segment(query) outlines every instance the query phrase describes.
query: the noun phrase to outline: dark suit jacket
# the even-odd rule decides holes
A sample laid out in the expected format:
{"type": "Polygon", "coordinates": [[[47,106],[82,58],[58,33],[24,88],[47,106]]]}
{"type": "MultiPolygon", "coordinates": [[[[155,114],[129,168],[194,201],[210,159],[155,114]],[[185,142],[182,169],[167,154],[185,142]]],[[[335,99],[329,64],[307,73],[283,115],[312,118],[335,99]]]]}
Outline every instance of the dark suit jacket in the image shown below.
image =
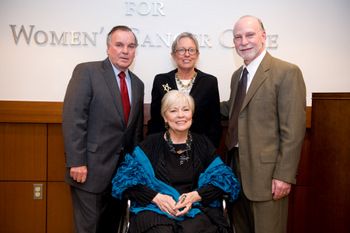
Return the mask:
{"type": "MultiPolygon", "coordinates": [[[[249,88],[241,109],[238,121],[239,153],[241,176],[243,191],[247,198],[253,201],[266,201],[272,199],[271,191],[272,177],[290,183],[295,183],[300,154],[305,132],[306,90],[302,74],[300,70],[297,66],[272,57],[269,53],[266,53],[257,71],[249,88]]],[[[238,83],[242,70],[242,66],[234,73],[232,77],[230,98],[228,102],[223,103],[221,110],[224,115],[231,115],[232,111],[238,83]]]]}
{"type": "Polygon", "coordinates": [[[100,193],[106,189],[115,173],[117,164],[124,154],[132,152],[134,148],[143,138],[143,114],[144,84],[136,75],[129,71],[132,85],[132,99],[130,115],[127,127],[125,124],[125,120],[120,92],[114,71],[108,58],[103,61],[84,63],[77,65],[68,86],[63,105],[63,112],[62,125],[66,159],[66,172],[65,181],[71,185],[82,189],[89,192],[100,193]],[[83,184],[75,182],[69,175],[69,168],[87,165],[88,172],[86,182],[83,184]]]}
{"type": "MultiPolygon", "coordinates": [[[[195,111],[193,117],[193,122],[190,131],[201,134],[205,134],[213,143],[217,148],[221,137],[221,125],[220,106],[220,102],[217,78],[211,75],[204,73],[197,69],[195,69],[197,75],[192,88],[190,94],[194,99],[195,105],[195,111]]],[[[167,92],[163,85],[168,85],[171,90],[177,90],[177,87],[175,79],[175,74],[178,70],[176,69],[168,73],[158,74],[154,79],[152,91],[151,114],[151,118],[148,122],[148,135],[153,133],[165,131],[163,118],[161,115],[161,101],[163,97],[167,92]]]]}

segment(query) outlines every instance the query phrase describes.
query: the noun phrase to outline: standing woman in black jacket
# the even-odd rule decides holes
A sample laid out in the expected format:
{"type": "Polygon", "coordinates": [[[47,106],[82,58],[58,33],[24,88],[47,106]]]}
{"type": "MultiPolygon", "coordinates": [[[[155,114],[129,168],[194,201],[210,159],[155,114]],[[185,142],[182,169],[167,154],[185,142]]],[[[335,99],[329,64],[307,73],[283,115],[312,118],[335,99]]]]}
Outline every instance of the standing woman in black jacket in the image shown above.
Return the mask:
{"type": "Polygon", "coordinates": [[[164,95],[171,90],[175,89],[189,94],[194,98],[195,104],[195,112],[193,118],[193,123],[190,129],[193,132],[206,135],[213,143],[217,148],[219,144],[221,135],[221,129],[220,102],[217,78],[212,75],[203,72],[195,68],[196,63],[199,55],[199,49],[198,42],[195,36],[187,31],[177,36],[172,45],[172,50],[171,54],[174,60],[177,65],[177,69],[173,70],[168,73],[158,74],[154,79],[152,91],[151,114],[151,118],[148,122],[148,135],[166,130],[165,123],[160,111],[161,107],[161,101],[164,95]]]}

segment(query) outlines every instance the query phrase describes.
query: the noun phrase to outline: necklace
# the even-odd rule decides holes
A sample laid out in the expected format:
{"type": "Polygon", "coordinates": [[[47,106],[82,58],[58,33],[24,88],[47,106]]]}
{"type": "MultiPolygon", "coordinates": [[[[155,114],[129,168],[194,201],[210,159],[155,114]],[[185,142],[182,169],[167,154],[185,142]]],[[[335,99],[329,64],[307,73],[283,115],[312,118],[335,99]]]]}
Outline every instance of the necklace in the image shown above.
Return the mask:
{"type": "Polygon", "coordinates": [[[193,83],[197,75],[197,72],[194,72],[193,76],[191,78],[190,82],[187,84],[186,85],[182,83],[182,82],[179,78],[177,72],[175,75],[176,80],[179,85],[184,88],[186,88],[190,87],[193,83]]]}
{"type": "Polygon", "coordinates": [[[170,137],[170,132],[168,131],[167,130],[165,134],[166,136],[166,140],[170,150],[172,153],[180,155],[180,164],[181,166],[184,162],[189,160],[189,151],[191,151],[192,136],[190,132],[188,132],[188,136],[186,142],[186,147],[185,149],[176,151],[176,150],[170,137]]]}

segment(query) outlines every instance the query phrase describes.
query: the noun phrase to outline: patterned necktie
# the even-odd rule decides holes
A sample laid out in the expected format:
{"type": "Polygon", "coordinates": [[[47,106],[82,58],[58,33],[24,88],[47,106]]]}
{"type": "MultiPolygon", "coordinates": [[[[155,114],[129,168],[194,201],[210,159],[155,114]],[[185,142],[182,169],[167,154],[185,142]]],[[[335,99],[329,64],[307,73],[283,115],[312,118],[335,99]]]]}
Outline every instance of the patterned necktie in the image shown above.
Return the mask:
{"type": "Polygon", "coordinates": [[[120,72],[118,75],[120,78],[120,87],[122,102],[124,110],[125,118],[125,124],[127,125],[129,115],[130,111],[130,103],[129,98],[128,91],[125,79],[125,74],[124,72],[120,72]]]}
{"type": "Polygon", "coordinates": [[[226,144],[228,150],[230,150],[237,145],[238,141],[238,119],[241,108],[246,95],[247,83],[247,76],[248,72],[246,68],[243,70],[243,74],[240,80],[238,85],[235,99],[232,113],[231,117],[229,120],[228,133],[227,131],[226,144]]]}

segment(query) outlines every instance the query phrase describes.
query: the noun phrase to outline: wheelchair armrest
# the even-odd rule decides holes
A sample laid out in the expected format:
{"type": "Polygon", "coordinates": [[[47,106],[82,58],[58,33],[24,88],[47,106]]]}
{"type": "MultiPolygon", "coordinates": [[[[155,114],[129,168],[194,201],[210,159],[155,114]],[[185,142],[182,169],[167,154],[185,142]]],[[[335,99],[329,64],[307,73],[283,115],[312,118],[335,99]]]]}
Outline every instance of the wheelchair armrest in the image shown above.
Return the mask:
{"type": "Polygon", "coordinates": [[[227,208],[228,209],[227,207],[229,206],[227,206],[229,202],[230,196],[228,194],[224,194],[222,197],[222,203],[223,213],[224,217],[227,217],[227,210],[228,212],[227,208]]]}
{"type": "Polygon", "coordinates": [[[123,203],[125,204],[125,208],[119,221],[118,232],[119,233],[127,233],[129,232],[130,220],[130,214],[131,200],[127,199],[123,199],[123,203]]]}
{"type": "Polygon", "coordinates": [[[231,227],[233,227],[233,222],[232,215],[231,210],[232,212],[232,207],[229,203],[230,197],[230,195],[226,194],[224,194],[222,198],[222,204],[223,210],[223,214],[226,219],[231,227]]]}
{"type": "Polygon", "coordinates": [[[126,231],[124,232],[128,232],[129,231],[130,221],[130,214],[131,200],[129,199],[127,200],[126,213],[126,231]]]}

